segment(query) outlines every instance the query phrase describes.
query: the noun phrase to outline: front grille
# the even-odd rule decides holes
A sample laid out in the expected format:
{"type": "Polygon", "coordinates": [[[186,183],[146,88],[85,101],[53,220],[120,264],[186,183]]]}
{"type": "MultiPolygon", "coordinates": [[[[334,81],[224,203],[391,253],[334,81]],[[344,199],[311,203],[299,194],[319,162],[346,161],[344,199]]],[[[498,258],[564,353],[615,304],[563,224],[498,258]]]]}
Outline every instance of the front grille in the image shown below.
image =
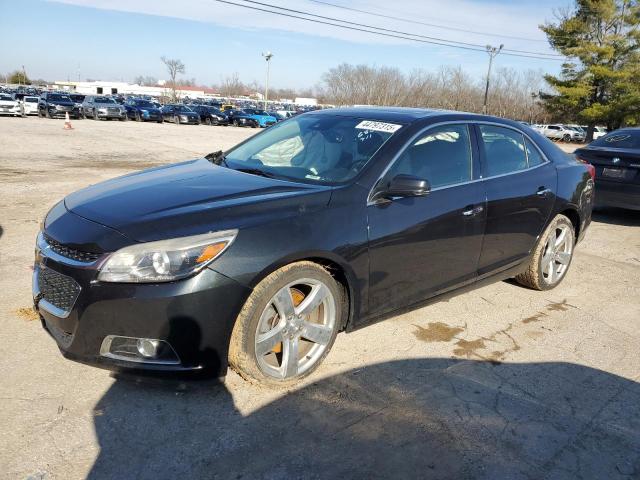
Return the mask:
{"type": "Polygon", "coordinates": [[[70,259],[75,260],[80,262],[91,263],[97,260],[100,256],[100,254],[91,252],[86,252],[71,248],[63,245],[48,236],[45,236],[45,240],[49,246],[51,250],[58,254],[70,259]]]}
{"type": "Polygon", "coordinates": [[[70,312],[82,288],[71,278],[46,267],[41,267],[38,271],[38,286],[41,298],[45,300],[57,308],[66,312],[70,312]]]}
{"type": "Polygon", "coordinates": [[[120,110],[116,108],[112,108],[110,107],[106,110],[108,110],[108,113],[113,114],[119,114],[120,112],[120,110]]]}

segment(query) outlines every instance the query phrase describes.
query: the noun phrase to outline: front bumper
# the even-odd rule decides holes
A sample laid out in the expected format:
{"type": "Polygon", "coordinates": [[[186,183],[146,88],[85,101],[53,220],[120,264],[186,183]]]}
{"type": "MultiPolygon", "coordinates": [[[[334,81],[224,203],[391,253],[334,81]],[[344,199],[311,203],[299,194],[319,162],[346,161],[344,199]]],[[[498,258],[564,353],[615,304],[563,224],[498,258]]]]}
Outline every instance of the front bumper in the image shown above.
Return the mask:
{"type": "Polygon", "coordinates": [[[110,369],[176,372],[200,371],[219,376],[226,374],[228,345],[234,321],[249,293],[249,289],[227,277],[207,268],[190,278],[174,282],[151,284],[126,284],[97,282],[98,267],[105,259],[105,255],[91,264],[84,264],[67,258],[47,248],[43,238],[39,237],[33,276],[33,291],[34,305],[39,314],[44,328],[55,340],[64,356],[75,361],[110,369]],[[115,336],[155,339],[167,342],[176,353],[179,361],[170,363],[132,361],[106,356],[100,352],[106,337],[115,336]]]}
{"type": "Polygon", "coordinates": [[[8,108],[4,107],[0,107],[0,115],[21,115],[21,109],[18,107],[10,107],[8,108]]]}
{"type": "Polygon", "coordinates": [[[604,180],[597,178],[595,184],[595,203],[596,207],[614,207],[635,210],[640,210],[640,185],[620,182],[613,182],[604,180]]]}

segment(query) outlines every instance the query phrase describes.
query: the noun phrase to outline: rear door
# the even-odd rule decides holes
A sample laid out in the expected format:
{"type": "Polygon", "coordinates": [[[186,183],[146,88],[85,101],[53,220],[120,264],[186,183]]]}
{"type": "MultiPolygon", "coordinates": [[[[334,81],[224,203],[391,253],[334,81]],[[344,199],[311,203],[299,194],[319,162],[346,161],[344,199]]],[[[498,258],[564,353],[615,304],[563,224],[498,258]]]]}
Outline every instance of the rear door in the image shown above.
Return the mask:
{"type": "Polygon", "coordinates": [[[487,215],[485,233],[477,271],[480,276],[512,266],[520,261],[529,254],[547,222],[555,202],[557,183],[557,174],[555,165],[547,160],[531,139],[515,128],[490,124],[478,124],[476,128],[480,146],[480,155],[482,166],[484,188],[487,195],[487,215]]]}
{"type": "Polygon", "coordinates": [[[475,278],[485,222],[485,195],[478,171],[477,146],[473,141],[473,126],[464,123],[430,127],[413,139],[381,179],[383,184],[400,174],[411,175],[428,180],[431,186],[431,192],[423,197],[396,198],[368,205],[370,274],[369,313],[373,315],[386,313],[421,301],[441,291],[475,278]]]}

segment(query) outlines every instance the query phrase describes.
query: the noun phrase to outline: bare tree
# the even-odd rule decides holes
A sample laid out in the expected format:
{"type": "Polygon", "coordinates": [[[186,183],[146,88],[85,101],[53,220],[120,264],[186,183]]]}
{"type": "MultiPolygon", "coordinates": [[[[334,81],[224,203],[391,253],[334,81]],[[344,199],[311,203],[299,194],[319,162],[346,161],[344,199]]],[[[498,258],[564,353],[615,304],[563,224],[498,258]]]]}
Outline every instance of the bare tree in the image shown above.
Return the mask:
{"type": "Polygon", "coordinates": [[[185,66],[180,59],[169,59],[162,55],[161,60],[166,67],[169,74],[170,82],[170,87],[172,91],[172,101],[176,101],[178,99],[176,78],[178,74],[185,74],[185,66]]]}
{"type": "Polygon", "coordinates": [[[222,82],[219,88],[220,92],[222,95],[231,97],[245,94],[246,86],[241,82],[239,78],[239,74],[236,72],[229,76],[225,77],[222,82]]]}

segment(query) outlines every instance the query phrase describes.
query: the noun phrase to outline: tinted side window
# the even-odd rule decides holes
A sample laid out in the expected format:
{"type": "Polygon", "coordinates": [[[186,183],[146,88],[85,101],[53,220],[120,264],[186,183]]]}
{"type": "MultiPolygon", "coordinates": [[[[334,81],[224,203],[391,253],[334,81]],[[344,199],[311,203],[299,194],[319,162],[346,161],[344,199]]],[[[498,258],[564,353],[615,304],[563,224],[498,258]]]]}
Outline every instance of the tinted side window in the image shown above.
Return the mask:
{"type": "Polygon", "coordinates": [[[539,151],[528,138],[525,138],[525,142],[528,162],[528,166],[531,167],[539,165],[544,163],[544,159],[539,151]]]}
{"type": "Polygon", "coordinates": [[[472,179],[472,166],[471,145],[468,125],[445,125],[428,130],[421,137],[405,150],[389,172],[391,177],[400,174],[407,174],[428,180],[432,188],[461,183],[472,179]]]}
{"type": "Polygon", "coordinates": [[[482,142],[484,146],[486,165],[486,176],[489,177],[527,169],[527,160],[524,143],[524,136],[514,130],[508,128],[486,125],[480,125],[480,129],[482,137],[482,142]]]}

